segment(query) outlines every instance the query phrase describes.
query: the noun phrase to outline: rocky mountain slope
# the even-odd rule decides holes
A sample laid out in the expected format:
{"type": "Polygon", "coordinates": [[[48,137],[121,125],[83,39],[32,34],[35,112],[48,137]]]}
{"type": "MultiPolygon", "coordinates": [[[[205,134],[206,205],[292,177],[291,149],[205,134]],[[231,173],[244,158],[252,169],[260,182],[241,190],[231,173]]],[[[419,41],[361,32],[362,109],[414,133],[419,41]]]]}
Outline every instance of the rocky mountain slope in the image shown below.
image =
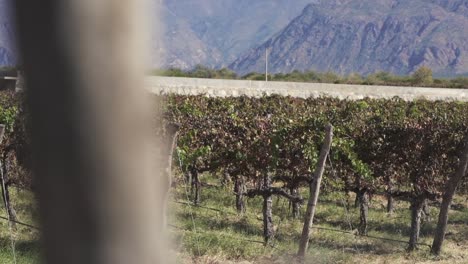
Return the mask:
{"type": "MultiPolygon", "coordinates": [[[[198,64],[214,67],[226,66],[238,57],[245,50],[252,48],[266,40],[272,35],[283,28],[295,17],[300,14],[302,10],[311,0],[148,0],[155,5],[159,5],[160,13],[162,20],[156,24],[162,24],[162,42],[153,37],[152,50],[153,56],[158,59],[152,59],[154,66],[175,67],[186,69],[191,68],[198,64]]],[[[9,62],[12,58],[10,38],[10,25],[5,2],[13,0],[0,0],[0,55],[3,61],[9,62]]]]}
{"type": "Polygon", "coordinates": [[[468,1],[463,0],[323,0],[308,5],[299,16],[286,27],[264,43],[249,51],[231,64],[230,68],[240,73],[255,71],[264,71],[265,49],[270,49],[270,67],[273,72],[289,72],[295,70],[333,71],[343,74],[355,72],[366,74],[382,70],[400,74],[408,74],[423,65],[430,66],[437,75],[451,76],[468,73],[468,1]]]}
{"type": "MultiPolygon", "coordinates": [[[[228,66],[241,74],[253,71],[264,72],[265,48],[270,50],[270,69],[274,72],[288,72],[294,70],[334,71],[343,74],[354,72],[365,74],[382,70],[400,74],[409,74],[421,65],[430,66],[436,74],[448,76],[468,74],[468,0],[250,0],[149,0],[159,7],[162,20],[162,40],[153,39],[152,54],[154,58],[153,63],[155,67],[173,67],[189,69],[198,64],[218,68],[228,66]]],[[[0,65],[13,65],[16,61],[16,55],[14,51],[12,23],[8,11],[8,0],[0,0],[0,65]]]]}
{"type": "Polygon", "coordinates": [[[9,1],[5,0],[0,0],[0,66],[8,66],[16,64],[16,55],[14,51],[13,38],[13,26],[9,10],[10,8],[9,1]]]}
{"type": "Polygon", "coordinates": [[[233,61],[242,53],[266,40],[283,28],[295,17],[300,14],[303,8],[309,3],[316,0],[163,0],[161,9],[164,23],[163,51],[164,57],[163,65],[186,69],[191,68],[197,64],[201,64],[212,67],[219,67],[226,66],[233,61]]]}

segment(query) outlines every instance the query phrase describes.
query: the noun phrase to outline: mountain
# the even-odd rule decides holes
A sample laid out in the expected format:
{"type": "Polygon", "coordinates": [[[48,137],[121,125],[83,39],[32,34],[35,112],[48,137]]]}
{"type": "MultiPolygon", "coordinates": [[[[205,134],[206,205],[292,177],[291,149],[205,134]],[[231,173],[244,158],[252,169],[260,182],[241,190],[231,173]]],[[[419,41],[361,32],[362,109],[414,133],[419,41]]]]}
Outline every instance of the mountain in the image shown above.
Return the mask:
{"type": "Polygon", "coordinates": [[[397,74],[409,74],[422,65],[430,67],[439,76],[463,75],[468,73],[468,1],[464,0],[323,0],[307,5],[300,15],[294,19],[283,29],[262,44],[248,51],[230,65],[233,70],[242,74],[254,71],[264,72],[265,50],[269,50],[269,66],[272,72],[287,72],[298,70],[332,71],[343,74],[355,72],[366,74],[378,71],[387,71],[397,74]]]}
{"type": "Polygon", "coordinates": [[[163,57],[163,66],[187,69],[191,68],[198,64],[214,67],[226,66],[233,61],[242,53],[265,41],[288,24],[293,18],[300,14],[305,5],[315,0],[163,0],[161,10],[164,24],[163,43],[164,47],[161,53],[163,57]]]}
{"type": "MultiPolygon", "coordinates": [[[[160,11],[164,22],[163,31],[162,47],[157,55],[163,61],[158,63],[164,67],[171,67],[185,69],[193,68],[196,64],[201,64],[213,67],[221,63],[222,59],[222,53],[214,46],[210,45],[201,39],[201,34],[193,29],[194,20],[190,20],[187,14],[179,14],[174,12],[167,7],[163,5],[160,11]]],[[[182,12],[180,10],[174,9],[177,11],[182,12]]]]}
{"type": "MultiPolygon", "coordinates": [[[[162,19],[162,42],[153,36],[152,44],[153,66],[176,67],[188,70],[198,64],[214,67],[226,66],[234,60],[243,52],[268,39],[273,34],[286,26],[293,18],[297,16],[308,3],[315,0],[150,0],[151,4],[158,5],[159,12],[162,19]]],[[[12,49],[11,40],[11,25],[8,14],[7,0],[0,0],[0,63],[7,64],[15,59],[12,49]]]]}
{"type": "Polygon", "coordinates": [[[16,53],[14,50],[14,38],[13,29],[14,29],[12,21],[9,10],[10,10],[10,2],[6,0],[0,0],[0,66],[8,66],[15,65],[16,61],[16,53]]]}
{"type": "MultiPolygon", "coordinates": [[[[241,74],[264,70],[265,51],[268,47],[270,55],[270,68],[272,72],[287,72],[295,70],[333,71],[343,74],[355,72],[366,74],[382,70],[398,74],[409,74],[422,65],[430,66],[437,75],[450,76],[468,74],[468,0],[248,0],[149,0],[160,9],[162,39],[153,38],[152,45],[153,67],[174,67],[191,70],[197,64],[218,68],[227,66],[241,74]]],[[[0,65],[14,65],[17,59],[14,49],[13,25],[9,12],[9,0],[0,0],[0,65]]]]}

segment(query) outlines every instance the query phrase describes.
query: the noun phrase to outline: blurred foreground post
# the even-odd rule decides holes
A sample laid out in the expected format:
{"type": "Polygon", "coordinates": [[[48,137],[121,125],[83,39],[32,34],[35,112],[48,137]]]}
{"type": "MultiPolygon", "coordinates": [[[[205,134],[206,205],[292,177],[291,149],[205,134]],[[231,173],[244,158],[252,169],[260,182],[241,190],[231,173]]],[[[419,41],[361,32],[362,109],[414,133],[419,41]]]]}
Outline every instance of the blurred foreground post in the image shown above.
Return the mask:
{"type": "Polygon", "coordinates": [[[123,1],[101,0],[44,0],[40,1],[16,0],[16,9],[20,48],[27,86],[28,103],[32,117],[33,165],[40,203],[46,263],[55,264],[89,264],[168,263],[161,256],[162,196],[163,198],[161,158],[152,135],[150,111],[143,85],[146,50],[144,39],[149,33],[144,22],[146,8],[141,0],[123,1]]]}

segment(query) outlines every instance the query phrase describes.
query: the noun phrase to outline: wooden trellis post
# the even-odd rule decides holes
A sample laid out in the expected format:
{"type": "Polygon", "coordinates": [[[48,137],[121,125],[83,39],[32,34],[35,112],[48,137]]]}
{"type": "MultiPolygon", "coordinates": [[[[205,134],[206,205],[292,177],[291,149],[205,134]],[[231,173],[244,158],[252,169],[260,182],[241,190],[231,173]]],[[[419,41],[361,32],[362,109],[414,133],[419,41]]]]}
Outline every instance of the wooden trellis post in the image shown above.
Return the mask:
{"type": "Polygon", "coordinates": [[[303,229],[300,241],[298,253],[298,257],[303,260],[307,249],[309,244],[310,230],[312,226],[317,203],[319,195],[322,177],[325,169],[326,161],[331,147],[333,135],[333,126],[330,124],[325,127],[325,136],[323,144],[321,149],[320,154],[312,180],[309,185],[310,192],[310,196],[308,202],[305,217],[303,229]]]}

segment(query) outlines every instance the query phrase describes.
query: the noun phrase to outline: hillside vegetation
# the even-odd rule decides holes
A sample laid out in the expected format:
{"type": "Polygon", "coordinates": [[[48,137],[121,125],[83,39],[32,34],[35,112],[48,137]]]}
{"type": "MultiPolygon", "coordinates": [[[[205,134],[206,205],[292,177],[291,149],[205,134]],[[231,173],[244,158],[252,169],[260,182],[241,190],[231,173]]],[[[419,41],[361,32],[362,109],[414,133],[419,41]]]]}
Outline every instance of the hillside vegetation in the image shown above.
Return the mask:
{"type": "MultiPolygon", "coordinates": [[[[294,71],[289,73],[268,74],[268,80],[273,81],[298,82],[328,83],[343,84],[375,85],[394,86],[407,86],[453,88],[468,88],[468,77],[446,78],[435,78],[430,68],[426,67],[422,67],[417,70],[412,75],[404,76],[395,75],[387,72],[380,72],[365,76],[355,73],[344,76],[331,72],[324,73],[312,71],[294,71]]],[[[191,70],[183,70],[174,68],[158,70],[153,70],[150,74],[162,76],[198,78],[225,79],[259,80],[260,81],[265,80],[265,74],[254,72],[239,76],[234,72],[226,68],[220,69],[213,69],[199,65],[191,70]]]]}

